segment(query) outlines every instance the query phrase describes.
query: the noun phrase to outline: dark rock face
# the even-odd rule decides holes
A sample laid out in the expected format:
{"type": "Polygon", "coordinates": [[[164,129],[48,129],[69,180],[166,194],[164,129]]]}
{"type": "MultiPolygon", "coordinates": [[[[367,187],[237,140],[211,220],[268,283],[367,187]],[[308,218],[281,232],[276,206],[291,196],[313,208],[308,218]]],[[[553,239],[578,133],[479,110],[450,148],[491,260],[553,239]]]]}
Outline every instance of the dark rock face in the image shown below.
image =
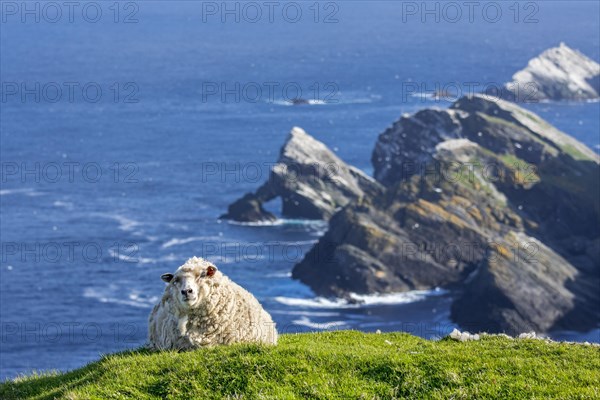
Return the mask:
{"type": "Polygon", "coordinates": [[[405,116],[381,134],[375,146],[372,157],[375,178],[386,185],[404,180],[414,174],[422,173],[427,162],[432,160],[437,145],[446,140],[460,138],[468,139],[499,155],[509,155],[527,163],[536,165],[561,153],[566,153],[578,159],[596,160],[597,156],[591,149],[553,127],[539,117],[511,103],[481,95],[460,98],[450,109],[442,110],[429,109],[417,112],[414,116],[405,116]]]}
{"type": "MultiPolygon", "coordinates": [[[[513,81],[505,85],[506,94],[512,95],[516,101],[533,102],[541,100],[583,100],[596,99],[600,97],[600,65],[576,50],[571,49],[562,42],[558,47],[552,48],[545,51],[538,56],[529,61],[528,66],[513,75],[513,81]]],[[[511,100],[512,98],[502,97],[511,100]]]]}
{"type": "Polygon", "coordinates": [[[465,285],[464,293],[452,304],[452,318],[464,328],[494,332],[509,332],[513,334],[530,331],[543,332],[553,327],[575,307],[575,300],[577,293],[566,287],[577,278],[577,270],[564,259],[540,242],[534,240],[521,233],[510,233],[510,238],[524,245],[514,249],[505,248],[495,253],[494,257],[484,261],[472,280],[465,285]],[[524,250],[530,245],[532,254],[524,250]]]}
{"type": "Polygon", "coordinates": [[[329,219],[337,210],[350,202],[360,198],[367,194],[374,194],[382,189],[380,184],[357,169],[346,164],[322,143],[316,140],[299,128],[294,128],[281,150],[277,164],[272,169],[269,179],[254,193],[247,194],[230,205],[226,214],[222,218],[245,222],[271,221],[276,217],[262,208],[262,204],[278,197],[282,198],[282,213],[285,217],[312,219],[329,219]]]}
{"type": "MultiPolygon", "coordinates": [[[[454,243],[457,247],[460,242],[470,243],[481,239],[470,229],[456,225],[441,218],[431,221],[431,228],[425,230],[413,223],[410,228],[403,228],[406,222],[416,220],[415,215],[425,214],[437,206],[425,201],[407,205],[397,203],[374,205],[350,205],[335,215],[330,222],[330,230],[293,270],[293,278],[299,279],[313,288],[317,294],[344,297],[350,294],[385,293],[432,288],[463,280],[476,266],[472,259],[456,257],[457,249],[435,241],[436,237],[442,236],[445,232],[452,231],[456,234],[454,243]],[[426,235],[436,235],[424,241],[426,235]],[[398,207],[397,215],[392,211],[398,207]]],[[[482,257],[485,252],[485,242],[480,240],[479,247],[473,250],[482,257]]]]}
{"type": "Polygon", "coordinates": [[[374,194],[366,194],[348,204],[330,220],[329,230],[293,271],[293,277],[309,285],[318,295],[348,296],[352,293],[381,293],[449,286],[461,288],[461,294],[452,307],[452,318],[467,329],[517,333],[527,330],[545,331],[557,327],[588,328],[597,324],[599,298],[600,276],[600,264],[597,252],[600,241],[599,171],[598,156],[586,147],[533,114],[511,103],[482,96],[461,98],[449,110],[425,110],[401,119],[380,136],[372,156],[376,178],[386,187],[374,194]]]}
{"type": "Polygon", "coordinates": [[[233,203],[228,208],[228,213],[221,218],[229,219],[229,216],[235,216],[235,220],[241,222],[272,221],[276,220],[275,215],[265,210],[262,206],[263,201],[254,193],[248,193],[233,203]]]}
{"type": "Polygon", "coordinates": [[[596,325],[600,315],[600,179],[599,156],[584,145],[558,130],[536,115],[508,102],[482,95],[460,98],[448,110],[426,109],[400,119],[379,136],[372,155],[376,181],[343,162],[324,145],[297,128],[293,129],[267,182],[254,193],[250,193],[230,205],[226,218],[251,222],[273,220],[274,216],[263,209],[262,203],[281,196],[285,217],[329,219],[329,230],[293,269],[292,276],[308,285],[319,295],[352,298],[352,294],[384,293],[441,287],[456,288],[459,294],[451,309],[452,319],[470,331],[506,332],[512,334],[530,330],[545,331],[555,328],[587,329],[596,325]]]}

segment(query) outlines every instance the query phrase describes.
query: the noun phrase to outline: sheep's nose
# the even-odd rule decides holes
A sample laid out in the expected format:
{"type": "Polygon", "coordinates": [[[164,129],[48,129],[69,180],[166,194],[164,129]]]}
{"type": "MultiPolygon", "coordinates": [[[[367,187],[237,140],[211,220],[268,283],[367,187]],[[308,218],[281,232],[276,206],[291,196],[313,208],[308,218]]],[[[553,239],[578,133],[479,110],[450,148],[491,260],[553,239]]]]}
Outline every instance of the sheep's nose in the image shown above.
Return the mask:
{"type": "Polygon", "coordinates": [[[191,289],[185,289],[181,290],[181,292],[183,295],[187,295],[192,294],[193,290],[191,289]]]}

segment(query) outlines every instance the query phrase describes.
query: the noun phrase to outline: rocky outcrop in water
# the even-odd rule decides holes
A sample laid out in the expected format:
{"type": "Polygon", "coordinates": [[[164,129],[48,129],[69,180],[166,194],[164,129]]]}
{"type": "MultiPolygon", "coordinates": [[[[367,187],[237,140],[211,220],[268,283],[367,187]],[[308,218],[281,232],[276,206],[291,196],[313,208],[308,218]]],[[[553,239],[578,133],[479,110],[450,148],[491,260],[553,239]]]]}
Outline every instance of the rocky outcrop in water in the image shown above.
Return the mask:
{"type": "Polygon", "coordinates": [[[552,126],[538,116],[512,103],[481,95],[460,98],[449,109],[426,109],[400,119],[379,136],[372,155],[375,180],[343,162],[324,145],[297,128],[293,129],[267,182],[231,205],[226,217],[242,221],[260,221],[275,218],[263,209],[263,203],[277,197],[283,198],[283,215],[291,217],[329,219],[329,230],[293,269],[292,276],[311,287],[317,295],[352,298],[352,294],[387,293],[441,287],[456,289],[457,295],[451,309],[452,319],[470,331],[519,333],[526,331],[544,332],[555,328],[586,329],[596,326],[599,317],[600,251],[599,156],[583,144],[552,126]]]}
{"type": "Polygon", "coordinates": [[[293,271],[293,277],[309,285],[318,295],[348,296],[352,293],[381,293],[438,287],[456,287],[460,293],[452,308],[453,319],[470,330],[496,332],[544,331],[562,326],[585,329],[596,324],[600,270],[598,251],[600,218],[598,186],[599,176],[598,156],[584,145],[553,127],[539,117],[511,103],[482,96],[461,98],[447,110],[426,110],[402,118],[379,137],[372,156],[375,176],[386,188],[373,195],[366,194],[348,204],[330,220],[329,230],[293,271]]]}
{"type": "Polygon", "coordinates": [[[282,215],[291,218],[320,219],[329,219],[336,211],[350,202],[360,198],[367,194],[374,195],[382,189],[381,185],[358,169],[346,164],[322,143],[313,138],[300,128],[296,127],[291,130],[287,140],[282,148],[277,163],[272,169],[268,180],[253,193],[248,193],[230,205],[226,214],[222,218],[243,222],[258,222],[276,220],[275,216],[264,209],[262,204],[279,197],[282,201],[282,215]]]}
{"type": "Polygon", "coordinates": [[[510,83],[506,84],[507,92],[511,93],[518,101],[530,102],[542,100],[581,100],[598,99],[600,95],[600,65],[576,50],[570,48],[562,42],[558,47],[552,48],[545,51],[538,56],[529,61],[527,67],[514,74],[510,83]]]}

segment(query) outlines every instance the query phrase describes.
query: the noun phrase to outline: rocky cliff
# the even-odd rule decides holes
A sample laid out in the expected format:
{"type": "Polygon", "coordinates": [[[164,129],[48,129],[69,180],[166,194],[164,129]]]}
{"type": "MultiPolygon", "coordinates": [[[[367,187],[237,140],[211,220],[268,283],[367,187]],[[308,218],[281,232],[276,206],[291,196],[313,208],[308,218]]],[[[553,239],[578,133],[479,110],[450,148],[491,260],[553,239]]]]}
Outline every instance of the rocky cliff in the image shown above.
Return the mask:
{"type": "Polygon", "coordinates": [[[282,148],[277,163],[272,169],[268,180],[253,193],[248,193],[230,205],[226,214],[221,218],[244,222],[255,222],[275,220],[275,216],[264,209],[263,204],[275,198],[282,198],[282,215],[289,218],[328,219],[339,209],[353,200],[359,199],[366,194],[374,195],[381,190],[381,185],[358,169],[346,164],[322,143],[313,138],[300,128],[294,126],[282,148]]]}
{"type": "Polygon", "coordinates": [[[386,188],[373,195],[364,195],[348,204],[331,219],[328,231],[293,271],[293,277],[307,284],[320,295],[348,296],[352,293],[380,293],[439,287],[458,287],[461,294],[452,308],[452,317],[463,326],[473,330],[520,332],[527,330],[545,331],[560,326],[587,328],[596,323],[599,297],[595,290],[600,284],[600,260],[598,256],[600,216],[598,186],[598,157],[594,152],[533,114],[511,103],[482,96],[461,98],[447,110],[425,110],[399,120],[379,137],[372,158],[376,178],[386,188]]]}
{"type": "Polygon", "coordinates": [[[458,294],[452,307],[452,318],[467,330],[516,333],[533,330],[543,332],[554,328],[587,329],[596,325],[600,314],[600,229],[599,156],[587,147],[534,114],[512,103],[482,95],[460,98],[447,109],[426,109],[400,119],[379,136],[372,155],[375,180],[343,162],[324,145],[298,128],[293,129],[267,182],[231,205],[226,217],[243,221],[258,221],[275,218],[261,207],[264,202],[281,196],[284,216],[329,219],[329,230],[293,269],[292,276],[308,285],[319,295],[352,298],[352,294],[384,293],[441,287],[454,288],[458,294]]]}
{"type": "Polygon", "coordinates": [[[576,50],[570,48],[562,42],[558,47],[552,48],[545,51],[538,56],[529,61],[527,66],[513,75],[512,82],[506,84],[507,92],[513,94],[518,101],[529,102],[543,100],[583,100],[596,99],[600,97],[600,65],[576,50]]]}

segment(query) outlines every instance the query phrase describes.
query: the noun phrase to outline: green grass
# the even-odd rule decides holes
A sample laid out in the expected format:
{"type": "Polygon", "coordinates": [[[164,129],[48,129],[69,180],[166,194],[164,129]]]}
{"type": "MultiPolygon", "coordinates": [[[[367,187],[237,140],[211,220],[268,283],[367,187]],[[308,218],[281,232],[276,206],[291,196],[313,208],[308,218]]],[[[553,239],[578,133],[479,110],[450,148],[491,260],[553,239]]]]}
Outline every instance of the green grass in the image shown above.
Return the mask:
{"type": "Polygon", "coordinates": [[[567,154],[571,156],[573,159],[578,160],[583,160],[594,161],[593,158],[592,158],[587,155],[583,153],[574,146],[570,144],[566,144],[562,146],[562,150],[567,154]]]}
{"type": "Polygon", "coordinates": [[[78,399],[336,399],[389,399],[396,398],[419,399],[524,399],[534,398],[581,399],[600,398],[600,350],[596,347],[569,344],[549,343],[537,340],[513,340],[497,337],[484,337],[479,342],[428,341],[403,333],[367,334],[352,331],[283,335],[278,346],[269,348],[255,345],[240,345],[199,350],[191,352],[151,352],[139,350],[109,355],[83,368],[67,373],[23,377],[0,385],[0,399],[51,399],[55,398],[78,399]]]}

